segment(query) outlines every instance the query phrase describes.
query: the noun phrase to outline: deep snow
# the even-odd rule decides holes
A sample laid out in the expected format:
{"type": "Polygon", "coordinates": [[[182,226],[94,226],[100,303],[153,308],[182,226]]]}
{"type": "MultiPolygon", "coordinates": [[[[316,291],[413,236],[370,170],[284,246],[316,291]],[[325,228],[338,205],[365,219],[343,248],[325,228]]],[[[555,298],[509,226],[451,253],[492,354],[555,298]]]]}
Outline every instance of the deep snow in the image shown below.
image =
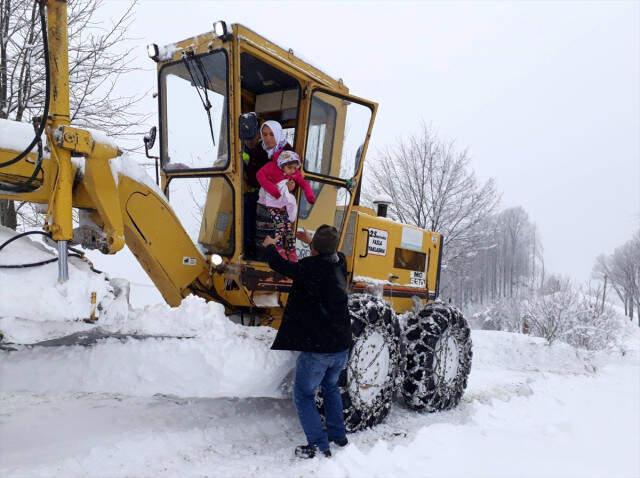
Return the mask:
{"type": "MultiPolygon", "coordinates": [[[[30,321],[46,322],[51,321],[58,322],[64,319],[90,318],[91,312],[91,294],[96,293],[96,305],[102,303],[106,306],[114,299],[113,288],[106,280],[104,275],[92,273],[89,264],[76,257],[69,257],[69,281],[65,284],[57,284],[58,266],[55,262],[43,266],[23,269],[0,269],[0,318],[14,317],[18,318],[26,316],[30,321]]],[[[0,265],[15,265],[43,261],[56,257],[55,253],[37,240],[32,240],[32,235],[15,240],[6,246],[0,253],[0,265]]],[[[16,234],[12,231],[0,225],[0,245],[16,234]]],[[[0,323],[0,330],[4,329],[0,323]]]]}
{"type": "MultiPolygon", "coordinates": [[[[133,477],[181,476],[238,477],[516,477],[640,477],[640,333],[630,325],[624,349],[592,354],[561,344],[548,345],[541,339],[503,332],[473,331],[474,357],[468,388],[460,406],[449,412],[417,414],[396,402],[386,421],[375,428],[350,435],[350,446],[334,451],[334,457],[301,461],[293,457],[293,448],[304,441],[287,388],[295,354],[269,350],[274,331],[267,328],[246,328],[227,320],[221,306],[190,297],[174,310],[162,305],[130,310],[104,276],[95,276],[80,262],[71,268],[71,280],[81,293],[56,286],[53,270],[27,271],[28,278],[0,269],[0,329],[8,340],[17,344],[31,343],[80,331],[88,334],[99,326],[82,322],[89,290],[101,283],[104,303],[112,310],[97,322],[108,333],[167,336],[142,340],[128,337],[103,339],[90,346],[53,347],[13,345],[14,351],[0,350],[0,477],[64,476],[133,477]]],[[[26,241],[11,254],[1,255],[0,263],[29,259],[46,253],[26,241]]]]}
{"type": "MultiPolygon", "coordinates": [[[[249,398],[233,399],[192,397],[187,383],[184,395],[161,395],[132,390],[128,393],[84,392],[84,381],[76,376],[77,390],[55,391],[29,390],[22,386],[14,387],[15,375],[2,376],[0,428],[0,476],[139,476],[280,477],[284,476],[353,477],[490,477],[637,477],[640,472],[638,460],[640,415],[638,407],[640,366],[637,350],[609,357],[588,357],[568,347],[545,345],[542,341],[513,334],[473,331],[476,358],[467,393],[457,410],[433,414],[417,414],[396,403],[388,419],[378,427],[350,435],[350,446],[335,451],[333,459],[296,460],[292,448],[303,440],[290,399],[249,398]]],[[[119,347],[105,342],[104,349],[114,346],[110,355],[104,353],[100,359],[120,362],[119,347]]],[[[156,372],[167,382],[181,381],[179,376],[165,371],[159,362],[156,372]]],[[[105,388],[119,389],[119,376],[103,376],[105,388]]],[[[65,366],[64,362],[40,363],[41,377],[51,368],[65,366]]],[[[177,367],[183,360],[178,352],[173,354],[177,367]]],[[[190,373],[189,362],[184,362],[184,374],[190,373]]],[[[2,361],[13,355],[3,351],[2,361]]],[[[66,365],[71,365],[76,359],[71,355],[66,365]]]]}

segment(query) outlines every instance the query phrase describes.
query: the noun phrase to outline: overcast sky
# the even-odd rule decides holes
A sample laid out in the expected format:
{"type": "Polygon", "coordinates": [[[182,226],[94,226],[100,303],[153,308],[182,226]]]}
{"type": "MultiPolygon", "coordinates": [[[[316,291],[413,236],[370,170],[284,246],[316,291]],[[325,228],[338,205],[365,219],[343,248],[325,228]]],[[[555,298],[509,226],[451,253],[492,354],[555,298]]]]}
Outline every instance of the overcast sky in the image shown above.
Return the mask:
{"type": "MultiPolygon", "coordinates": [[[[141,92],[155,89],[154,64],[145,56],[146,43],[168,44],[210,30],[214,20],[241,23],[299,55],[334,76],[343,78],[352,93],[378,102],[380,106],[367,161],[376,161],[376,151],[395,144],[402,136],[416,132],[424,120],[444,139],[453,140],[470,153],[474,170],[481,180],[494,177],[502,194],[501,207],[523,206],[539,229],[544,246],[547,269],[583,281],[588,279],[597,254],[610,252],[630,238],[640,224],[640,2],[543,2],[422,2],[418,3],[270,2],[228,2],[141,1],[136,8],[136,19],[131,29],[139,66],[147,69],[132,76],[121,88],[141,92]]],[[[111,0],[99,14],[108,19],[126,6],[126,2],[111,0]]],[[[157,111],[150,94],[145,102],[146,109],[157,111]]]]}

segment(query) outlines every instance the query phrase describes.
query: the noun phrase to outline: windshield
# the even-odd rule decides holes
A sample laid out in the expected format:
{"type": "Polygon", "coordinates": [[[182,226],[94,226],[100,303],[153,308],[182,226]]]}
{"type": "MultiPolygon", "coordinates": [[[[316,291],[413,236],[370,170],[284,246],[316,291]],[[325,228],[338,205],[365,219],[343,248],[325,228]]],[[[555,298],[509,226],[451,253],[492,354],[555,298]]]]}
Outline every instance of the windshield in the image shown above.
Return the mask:
{"type": "Polygon", "coordinates": [[[162,68],[160,81],[161,87],[162,164],[165,171],[187,169],[225,169],[228,163],[229,154],[228,127],[227,56],[224,49],[204,55],[186,55],[181,62],[173,63],[162,68]]]}

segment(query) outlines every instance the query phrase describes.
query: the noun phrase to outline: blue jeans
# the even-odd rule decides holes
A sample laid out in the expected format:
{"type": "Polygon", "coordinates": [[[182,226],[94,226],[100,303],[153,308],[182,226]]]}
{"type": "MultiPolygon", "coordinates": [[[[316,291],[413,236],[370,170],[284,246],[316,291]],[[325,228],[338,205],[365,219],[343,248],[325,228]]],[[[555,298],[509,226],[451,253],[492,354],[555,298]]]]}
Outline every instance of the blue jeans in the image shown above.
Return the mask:
{"type": "Polygon", "coordinates": [[[343,406],[337,383],[341,372],[344,368],[348,359],[349,349],[336,353],[318,353],[302,352],[297,359],[294,388],[294,401],[302,427],[306,436],[308,444],[317,446],[320,451],[329,450],[329,440],[340,440],[345,438],[346,434],[343,416],[343,406]],[[315,405],[315,392],[319,385],[322,390],[324,401],[326,424],[326,432],[322,427],[320,414],[315,405]]]}

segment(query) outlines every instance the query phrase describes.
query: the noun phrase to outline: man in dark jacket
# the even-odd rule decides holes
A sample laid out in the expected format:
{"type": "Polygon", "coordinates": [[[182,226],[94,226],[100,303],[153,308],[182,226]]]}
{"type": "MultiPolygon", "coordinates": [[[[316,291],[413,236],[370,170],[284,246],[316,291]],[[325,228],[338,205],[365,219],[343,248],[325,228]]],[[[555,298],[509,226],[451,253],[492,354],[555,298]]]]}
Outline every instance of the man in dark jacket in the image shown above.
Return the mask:
{"type": "Polygon", "coordinates": [[[312,255],[294,263],[284,260],[278,253],[274,245],[276,240],[268,236],[264,241],[267,259],[271,268],[294,280],[284,312],[282,323],[272,347],[276,350],[292,350],[301,352],[297,360],[294,389],[294,401],[308,444],[295,448],[296,455],[303,458],[312,458],[318,449],[326,456],[331,456],[329,442],[332,441],[340,446],[345,446],[347,441],[343,417],[343,406],[337,382],[341,372],[345,367],[352,342],[348,304],[345,257],[342,253],[336,252],[339,238],[337,230],[332,226],[324,225],[319,227],[311,241],[306,233],[297,237],[305,242],[310,243],[312,255]],[[322,390],[326,417],[326,432],[322,427],[320,415],[315,404],[315,391],[320,386],[322,390]]]}

